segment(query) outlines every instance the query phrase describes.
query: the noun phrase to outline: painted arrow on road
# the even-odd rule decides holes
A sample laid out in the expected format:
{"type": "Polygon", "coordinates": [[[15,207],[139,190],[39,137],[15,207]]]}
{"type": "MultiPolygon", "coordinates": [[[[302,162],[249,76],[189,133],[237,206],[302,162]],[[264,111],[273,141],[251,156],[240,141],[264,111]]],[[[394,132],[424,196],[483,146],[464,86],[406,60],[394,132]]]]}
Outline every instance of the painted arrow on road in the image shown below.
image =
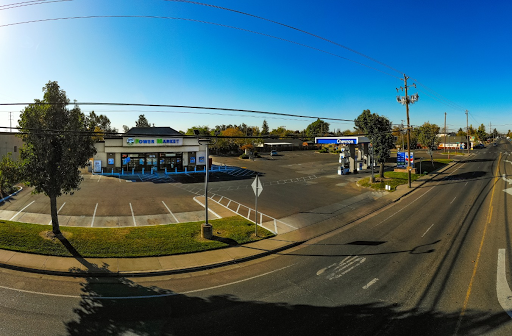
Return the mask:
{"type": "Polygon", "coordinates": [[[506,178],[506,174],[502,174],[502,178],[505,182],[512,183],[512,179],[508,179],[506,178]]]}

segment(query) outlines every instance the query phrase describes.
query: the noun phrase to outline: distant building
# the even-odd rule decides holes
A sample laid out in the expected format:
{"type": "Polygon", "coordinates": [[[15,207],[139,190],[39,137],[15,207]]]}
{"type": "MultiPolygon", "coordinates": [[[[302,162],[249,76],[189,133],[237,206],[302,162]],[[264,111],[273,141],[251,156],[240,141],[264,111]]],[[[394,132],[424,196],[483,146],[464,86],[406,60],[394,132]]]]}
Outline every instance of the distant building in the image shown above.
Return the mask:
{"type": "MultiPolygon", "coordinates": [[[[440,135],[438,135],[439,139],[438,149],[453,149],[451,150],[460,149],[467,149],[467,142],[468,140],[466,136],[459,136],[448,134],[444,135],[444,134],[440,135]]],[[[474,144],[474,137],[470,137],[469,142],[470,148],[473,148],[474,144]]]]}
{"type": "Polygon", "coordinates": [[[17,133],[7,132],[0,132],[0,158],[4,156],[8,153],[12,153],[12,160],[19,160],[19,155],[20,149],[23,145],[23,140],[16,136],[17,133]]]}

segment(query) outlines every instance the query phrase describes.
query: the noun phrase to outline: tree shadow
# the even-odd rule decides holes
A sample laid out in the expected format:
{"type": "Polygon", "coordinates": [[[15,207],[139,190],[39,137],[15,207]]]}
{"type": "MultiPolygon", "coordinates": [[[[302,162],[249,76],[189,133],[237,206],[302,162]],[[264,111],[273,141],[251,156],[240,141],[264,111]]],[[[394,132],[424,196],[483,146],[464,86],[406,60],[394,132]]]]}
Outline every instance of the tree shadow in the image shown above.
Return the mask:
{"type": "MultiPolygon", "coordinates": [[[[62,237],[63,243],[74,257],[88,269],[72,269],[77,277],[83,278],[81,300],[78,307],[73,310],[75,316],[70,320],[64,322],[68,335],[243,335],[380,335],[452,335],[457,325],[460,313],[431,310],[408,309],[398,303],[377,301],[355,304],[343,304],[326,306],[310,304],[293,304],[285,302],[266,302],[262,300],[243,300],[233,295],[227,294],[202,297],[178,293],[153,286],[143,286],[127,278],[115,276],[108,270],[109,264],[98,265],[88,262],[62,237]]],[[[459,332],[460,335],[482,335],[510,322],[508,315],[504,313],[493,314],[483,311],[467,310],[459,332]]]]}

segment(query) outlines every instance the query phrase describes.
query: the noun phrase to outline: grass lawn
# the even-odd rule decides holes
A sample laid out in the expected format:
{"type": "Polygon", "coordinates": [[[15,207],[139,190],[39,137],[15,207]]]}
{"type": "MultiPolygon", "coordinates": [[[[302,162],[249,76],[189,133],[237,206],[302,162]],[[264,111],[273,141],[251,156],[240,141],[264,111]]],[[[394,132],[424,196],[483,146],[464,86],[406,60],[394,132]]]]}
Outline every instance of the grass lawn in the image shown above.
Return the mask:
{"type": "MultiPolygon", "coordinates": [[[[372,188],[378,190],[385,190],[385,186],[388,185],[391,187],[391,191],[395,191],[397,186],[408,183],[408,174],[404,172],[397,172],[389,171],[384,173],[385,181],[378,181],[378,178],[376,176],[376,183],[371,184],[369,177],[361,179],[357,182],[360,186],[372,188]]],[[[428,174],[429,173],[445,166],[453,160],[449,159],[434,159],[434,167],[430,161],[423,161],[421,167],[422,170],[428,174]]],[[[423,175],[421,174],[411,174],[411,180],[414,181],[423,175]]],[[[415,162],[417,168],[419,169],[419,162],[415,162]]]]}
{"type": "MultiPolygon", "coordinates": [[[[61,227],[62,232],[73,247],[84,257],[135,257],[169,255],[202,251],[226,247],[233,245],[242,244],[273,236],[271,232],[258,226],[258,238],[254,234],[255,228],[253,223],[240,216],[211,220],[215,240],[206,240],[201,238],[200,232],[201,222],[182,223],[154,226],[118,228],[99,228],[61,227]]],[[[46,238],[45,233],[51,229],[51,225],[40,225],[0,220],[0,249],[56,256],[71,256],[71,254],[58,239],[53,240],[46,238]]]]}

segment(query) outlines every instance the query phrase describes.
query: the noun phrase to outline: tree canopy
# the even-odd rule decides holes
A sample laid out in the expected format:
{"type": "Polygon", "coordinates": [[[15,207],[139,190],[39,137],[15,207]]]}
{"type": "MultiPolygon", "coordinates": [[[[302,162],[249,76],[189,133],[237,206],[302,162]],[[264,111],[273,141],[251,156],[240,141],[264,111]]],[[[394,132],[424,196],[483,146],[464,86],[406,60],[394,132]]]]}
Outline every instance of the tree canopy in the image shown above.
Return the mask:
{"type": "Polygon", "coordinates": [[[148,121],[144,114],[140,115],[139,114],[139,118],[135,123],[136,127],[151,127],[151,125],[148,121]]]}
{"type": "Polygon", "coordinates": [[[262,125],[261,134],[262,136],[270,134],[269,133],[269,128],[268,124],[266,120],[264,120],[262,125]]]}
{"type": "Polygon", "coordinates": [[[310,137],[321,136],[329,132],[329,126],[330,124],[320,119],[317,119],[317,120],[308,125],[306,129],[306,136],[310,137]]]}
{"type": "Polygon", "coordinates": [[[16,183],[20,181],[21,177],[20,172],[21,165],[19,161],[14,161],[11,157],[12,153],[7,153],[9,154],[3,156],[0,162],[0,198],[6,197],[16,183]]]}
{"type": "Polygon", "coordinates": [[[422,126],[418,127],[417,134],[418,142],[425,147],[427,147],[431,160],[432,165],[434,166],[433,157],[433,150],[437,148],[437,145],[439,141],[439,137],[437,135],[439,134],[440,128],[437,124],[430,124],[429,122],[425,122],[422,126]]]}
{"type": "Polygon", "coordinates": [[[53,231],[56,235],[60,233],[57,212],[56,198],[79,188],[82,179],[79,167],[84,167],[96,151],[92,131],[88,129],[86,117],[76,105],[71,109],[67,108],[70,102],[66,95],[65,91],[61,90],[56,81],[49,81],[43,88],[44,96],[43,100],[35,99],[34,103],[27,106],[21,113],[19,122],[20,130],[20,136],[24,141],[24,145],[20,152],[20,156],[24,161],[23,177],[34,187],[34,192],[43,193],[50,198],[50,203],[53,231]]]}
{"type": "Polygon", "coordinates": [[[386,159],[390,157],[390,149],[394,147],[394,138],[392,132],[392,124],[387,118],[371,112],[367,109],[362,112],[354,121],[356,127],[363,131],[369,139],[373,147],[373,154],[376,161],[380,163],[380,172],[379,170],[380,177],[384,177],[384,164],[386,159]]]}

